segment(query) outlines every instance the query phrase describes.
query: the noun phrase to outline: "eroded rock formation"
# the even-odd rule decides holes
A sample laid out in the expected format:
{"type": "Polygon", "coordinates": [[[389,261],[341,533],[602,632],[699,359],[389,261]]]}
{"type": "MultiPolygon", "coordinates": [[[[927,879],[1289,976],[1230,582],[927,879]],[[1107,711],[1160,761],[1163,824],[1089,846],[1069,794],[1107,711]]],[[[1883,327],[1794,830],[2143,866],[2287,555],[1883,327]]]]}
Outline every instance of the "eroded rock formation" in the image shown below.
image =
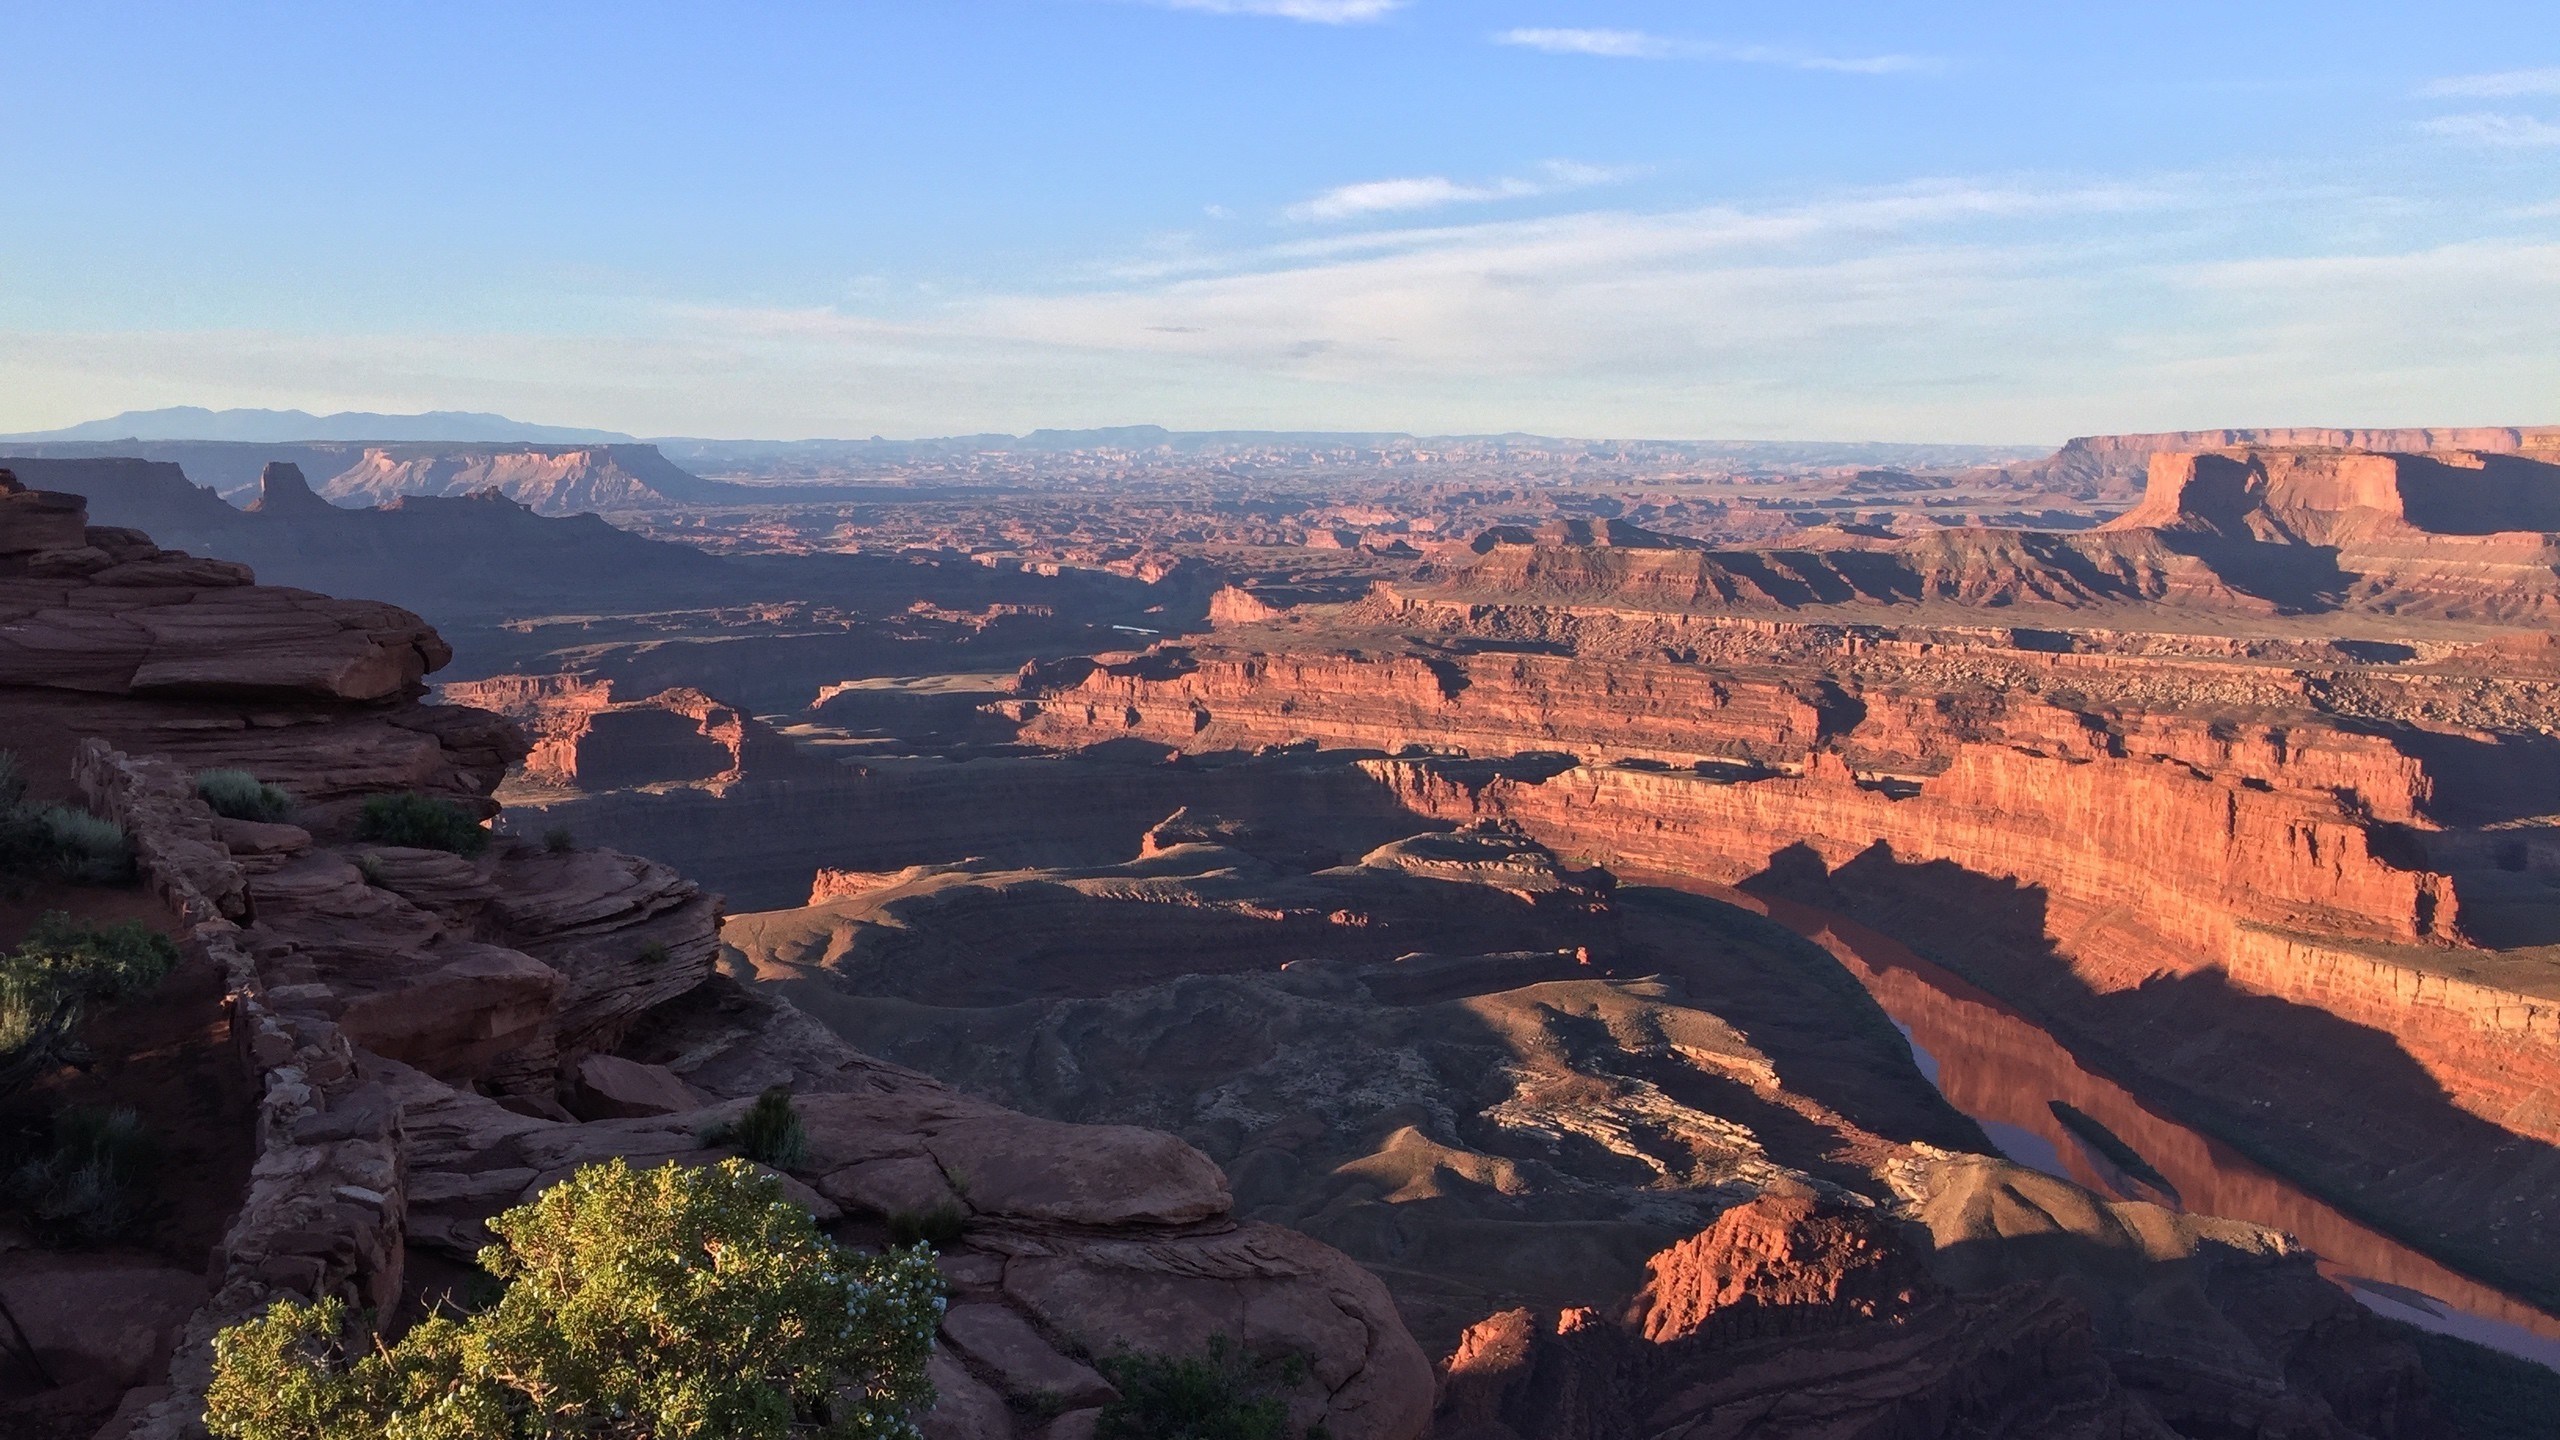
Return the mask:
{"type": "MultiPolygon", "coordinates": [[[[2532,616],[2552,577],[2550,525],[2560,469],[2534,456],[2450,451],[2425,456],[2262,450],[2149,456],[2154,493],[2145,508],[2093,534],[2021,537],[2030,555],[2150,552],[2196,568],[2151,611],[2054,603],[2036,625],[1963,623],[1887,583],[1850,585],[1823,619],[1766,612],[1784,556],[1601,536],[1498,537],[1442,577],[1093,665],[1027,673],[1006,711],[1054,746],[1139,741],[1190,754],[1311,744],[1343,750],[1412,812],[1458,823],[1507,820],[1574,858],[1783,894],[1854,914],[2055,1025],[2076,1045],[2164,1088],[2185,1114],[2466,1269],[2560,1300],[2560,1255],[2543,1244],[2525,1199],[2560,1181],[2560,992],[2542,948],[2560,940],[2560,790],[2545,782],[2560,700],[2555,654],[2532,616]],[[2288,564],[2329,565],[2339,578],[2320,617],[2277,615],[2275,576],[2288,564]],[[1700,576],[1739,553],[1759,589],[1699,588],[1700,576]],[[2315,1078],[2347,1053],[2370,1080],[2349,1095],[2315,1078]]],[[[1922,542],[1870,542],[1822,552],[1826,567],[1911,556],[1922,542]]]]}
{"type": "Polygon", "coordinates": [[[1643,1288],[1609,1310],[1507,1311],[1472,1327],[1448,1360],[1435,1433],[1447,1440],[1637,1436],[1695,1439],[1775,1433],[1921,1437],[1968,1433],[2123,1438],[2231,1434],[2437,1436],[2412,1357],[2379,1340],[2366,1352],[2308,1361],[2304,1339],[2326,1325],[2360,1326],[2351,1301],[2310,1279],[2306,1260],[2263,1234],[2139,1205],[2101,1206],[2052,1228],[2056,1216],[2089,1204],[2060,1183],[1987,1161],[1957,1160],[1915,1166],[1917,1224],[1798,1197],[1766,1197],[1730,1209],[1707,1229],[1652,1256],[1643,1288]],[[2037,1231],[2062,1243],[2038,1248],[2006,1242],[2037,1231]]]}
{"type": "Polygon", "coordinates": [[[727,1153],[700,1138],[774,1083],[799,1091],[811,1153],[785,1182],[813,1211],[857,1241],[886,1238],[890,1219],[948,1203],[963,1233],[943,1254],[956,1296],[929,1433],[957,1438],[1040,1433],[1062,1407],[1085,1424],[1111,1392],[1076,1357],[1132,1346],[1187,1351],[1213,1333],[1307,1364],[1288,1400],[1297,1423],[1379,1440],[1418,1436],[1431,1403],[1430,1371],[1377,1282],[1336,1252],[1294,1233],[1236,1220],[1218,1167],[1170,1136],[1125,1127],[1083,1128],[1006,1111],[855,1051],[772,997],[745,995],[711,977],[719,903],[664,866],[616,853],[497,840],[476,858],[351,841],[351,808],[368,793],[422,787],[481,804],[523,745],[498,716],[418,703],[419,679],[443,659],[434,633],[401,611],[255,586],[243,568],[158,550],[136,534],[84,527],[78,499],[7,485],[0,506],[0,698],[32,773],[125,828],[187,951],[224,977],[231,1042],[257,1085],[255,1169],[211,1265],[211,1295],[160,1348],[176,1352],[165,1381],[134,1390],[109,1426],[121,1440],[196,1435],[213,1333],[285,1295],[341,1295],[391,1325],[487,1240],[482,1221],[593,1159],[703,1163],[727,1153]],[[216,818],[195,792],[195,768],[219,762],[306,787],[297,824],[250,824],[216,818]]]}
{"type": "Polygon", "coordinates": [[[988,1096],[1059,1118],[1161,1126],[1198,1144],[1231,1174],[1240,1210],[1331,1241],[1376,1271],[1447,1373],[1435,1434],[1472,1436],[1766,1434],[2434,1434],[2416,1361],[2280,1237],[2252,1226],[2097,1199],[2073,1184],[1939,1146],[1984,1144],[1944,1106],[1912,1104],[1907,1050],[1858,993],[1832,991],[1796,941],[1739,923],[1728,906],[1620,900],[1604,874],[1572,871],[1500,824],[1426,835],[1308,874],[1233,849],[1251,828],[1187,810],[1158,825],[1123,866],[1037,873],[943,864],[874,875],[836,872],[811,908],[740,917],[726,935],[732,964],[853,1041],[988,1096]],[[1413,935],[1446,937],[1446,953],[1398,953],[1413,935]]]}
{"type": "Polygon", "coordinates": [[[830,769],[822,760],[801,753],[763,721],[698,690],[679,687],[637,699],[616,701],[614,682],[559,675],[502,676],[441,686],[443,698],[508,715],[527,727],[533,738],[521,774],[533,786],[564,790],[608,790],[671,783],[724,787],[750,777],[766,780],[830,769]]]}

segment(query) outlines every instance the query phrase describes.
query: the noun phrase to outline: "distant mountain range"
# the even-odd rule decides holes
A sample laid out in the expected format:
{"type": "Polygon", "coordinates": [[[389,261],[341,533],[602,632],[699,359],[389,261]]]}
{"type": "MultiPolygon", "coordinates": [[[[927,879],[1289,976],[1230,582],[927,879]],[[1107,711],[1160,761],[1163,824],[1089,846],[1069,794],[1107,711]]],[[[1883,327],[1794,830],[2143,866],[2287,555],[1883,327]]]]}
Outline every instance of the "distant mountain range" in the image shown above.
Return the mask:
{"type": "MultiPolygon", "coordinates": [[[[1860,441],[1681,441],[1562,438],[1523,433],[1419,436],[1404,432],[1171,430],[1156,424],[910,438],[777,440],[650,437],[672,461],[754,471],[786,462],[891,463],[974,454],[1035,455],[1101,451],[1200,458],[1269,457],[1277,452],[1328,452],[1379,455],[1416,452],[1653,460],[1690,458],[1800,465],[1878,464],[1963,465],[2041,456],[2047,446],[1992,446],[1860,441]]],[[[528,423],[489,413],[445,411],[401,415],[351,411],[318,416],[301,410],[223,409],[186,406],[136,411],[49,431],[0,434],[0,442],[36,444],[131,441],[211,441],[261,443],[458,443],[629,444],[636,438],[619,432],[528,423]]]]}
{"type": "Polygon", "coordinates": [[[268,443],[335,441],[424,442],[528,442],[574,444],[630,443],[633,436],[603,430],[533,424],[490,413],[446,411],[401,415],[349,411],[317,416],[301,410],[223,409],[183,406],[128,412],[55,430],[0,436],[0,441],[27,442],[145,440],[210,440],[268,443]]]}

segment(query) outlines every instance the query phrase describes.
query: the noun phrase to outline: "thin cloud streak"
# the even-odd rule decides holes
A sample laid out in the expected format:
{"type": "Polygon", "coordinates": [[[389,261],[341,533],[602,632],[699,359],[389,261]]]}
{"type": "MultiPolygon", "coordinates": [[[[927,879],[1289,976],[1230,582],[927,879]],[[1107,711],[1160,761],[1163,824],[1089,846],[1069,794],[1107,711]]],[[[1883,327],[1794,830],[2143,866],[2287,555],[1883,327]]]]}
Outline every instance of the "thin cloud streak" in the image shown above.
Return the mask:
{"type": "Polygon", "coordinates": [[[1546,53],[1628,59],[1665,60],[1680,59],[1774,66],[1801,70],[1872,75],[1940,69],[1939,61],[1924,57],[1895,54],[1855,57],[1834,57],[1762,45],[1744,45],[1676,38],[1623,29],[1521,27],[1499,32],[1491,37],[1494,43],[1538,50],[1546,53]]]}
{"type": "Polygon", "coordinates": [[[1342,25],[1374,22],[1403,7],[1408,0],[1153,0],[1163,8],[1214,14],[1271,17],[1328,25],[1342,25]]]}
{"type": "MultiPolygon", "coordinates": [[[[2040,435],[2262,422],[2272,414],[2386,425],[2533,412],[2560,360],[2560,246],[2493,239],[2342,254],[2314,239],[2285,250],[2234,249],[2212,176],[2146,185],[1950,180],[1765,207],[1716,206],[1653,214],[1609,210],[1304,240],[1216,257],[1217,272],[1103,280],[1073,293],[987,293],[830,307],[657,306],[628,313],[612,333],[340,336],[199,332],[0,334],[0,392],[19,397],[28,424],[77,410],[109,379],[130,404],[319,402],[354,409],[468,408],[562,415],[639,433],[954,434],[1121,416],[1197,428],[1326,426],[1443,431],[1524,428],[1575,434],[1799,437],[1829,433],[2008,441],[2040,435]]],[[[2300,202],[2349,214],[2370,196],[2303,193],[2300,202]]]]}
{"type": "Polygon", "coordinates": [[[2439,117],[2421,123],[2419,129],[2431,135],[2504,149],[2522,149],[2560,147],[2560,126],[2531,116],[2482,112],[2473,112],[2439,117]]]}
{"type": "Polygon", "coordinates": [[[2486,73],[2442,78],[2422,87],[2419,94],[2432,97],[2501,98],[2543,95],[2560,95],[2560,67],[2486,73]]]}
{"type": "Polygon", "coordinates": [[[2189,185],[2098,183],[2052,188],[1979,182],[1924,181],[1755,211],[1724,205],[1649,214],[1589,211],[1532,219],[1389,228],[1293,240],[1266,246],[1129,263],[1098,272],[1106,280],[1135,285],[1206,274],[1287,268],[1304,264],[1409,252],[1471,248],[1496,243],[1552,244],[1605,226],[1624,236],[1653,235],[1666,250],[1704,250],[1787,245],[1838,233],[1883,237],[1930,224],[2021,219],[2062,214],[2102,214],[2170,210],[2204,203],[2204,193],[2189,185]]]}
{"type": "Polygon", "coordinates": [[[1563,161],[1549,161],[1540,166],[1537,178],[1511,176],[1480,183],[1457,182],[1443,176],[1404,177],[1342,185],[1292,206],[1284,212],[1289,219],[1302,222],[1343,220],[1367,215],[1434,209],[1454,204],[1479,203],[1546,196],[1614,182],[1626,178],[1632,171],[1563,161]]]}

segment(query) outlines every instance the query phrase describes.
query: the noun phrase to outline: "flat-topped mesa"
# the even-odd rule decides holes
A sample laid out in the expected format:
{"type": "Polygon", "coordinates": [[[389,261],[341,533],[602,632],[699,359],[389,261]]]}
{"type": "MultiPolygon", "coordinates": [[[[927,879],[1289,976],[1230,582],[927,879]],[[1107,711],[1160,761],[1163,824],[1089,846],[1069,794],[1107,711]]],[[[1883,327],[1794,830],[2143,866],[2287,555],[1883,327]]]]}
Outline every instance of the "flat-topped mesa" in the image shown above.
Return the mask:
{"type": "Polygon", "coordinates": [[[2104,502],[2139,498],[2149,457],[2155,453],[2208,451],[2241,448],[2301,448],[2423,454],[2456,451],[2560,457],[2560,426],[2532,427],[2339,428],[2333,427],[2267,427],[2086,436],[2073,438],[2045,459],[1972,471],[1972,478],[2001,480],[2012,486],[2039,485],[2052,491],[2104,502]]]}
{"type": "Polygon", "coordinates": [[[545,515],[566,515],[586,511],[647,508],[703,501],[725,495],[731,488],[702,480],[672,464],[653,445],[415,445],[372,446],[348,469],[330,478],[323,487],[324,499],[378,505],[409,495],[457,496],[495,489],[545,515]]]}
{"type": "Polygon", "coordinates": [[[1547,521],[1535,527],[1512,525],[1493,526],[1480,533],[1469,545],[1473,553],[1484,554],[1501,545],[1586,546],[1652,550],[1697,550],[1706,548],[1701,541],[1662,534],[1620,520],[1575,518],[1547,521]]]}
{"type": "Polygon", "coordinates": [[[2427,455],[2327,449],[2257,448],[2156,453],[2150,457],[2148,490],[2137,508],[2098,528],[2106,532],[2158,530],[2282,544],[2337,545],[2459,537],[2548,535],[2560,529],[2560,463],[2526,455],[2462,450],[2427,455]]]}
{"type": "Polygon", "coordinates": [[[2560,453],[2560,426],[2518,427],[2408,427],[2394,428],[2268,427],[2123,434],[2077,437],[2065,443],[2064,452],[2143,455],[2166,451],[2190,451],[2247,448],[2296,448],[2426,454],[2449,451],[2492,453],[2560,453]]]}

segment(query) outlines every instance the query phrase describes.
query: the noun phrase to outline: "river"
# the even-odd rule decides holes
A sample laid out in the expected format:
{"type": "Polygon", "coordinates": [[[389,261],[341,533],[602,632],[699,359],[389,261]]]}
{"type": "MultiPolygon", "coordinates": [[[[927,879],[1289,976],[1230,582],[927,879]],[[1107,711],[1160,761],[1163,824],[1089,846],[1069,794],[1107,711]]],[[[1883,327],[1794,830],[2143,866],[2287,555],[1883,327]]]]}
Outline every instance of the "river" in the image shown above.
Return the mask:
{"type": "Polygon", "coordinates": [[[1952,1104],[1975,1120],[2007,1158],[2108,1195],[2258,1223],[2291,1234],[2318,1256],[2322,1272],[2375,1312],[2560,1370],[2560,1319],[2450,1268],[2349,1216],[2205,1135],[2164,1116],[2119,1085],[2082,1067],[2065,1046],[2023,1014],[1881,933],[1819,909],[1684,878],[1668,883],[1763,914],[1828,950],[1861,982],[1907,1037],[1920,1070],[1952,1104]],[[2151,1177],[2133,1175],[2065,1121],[2053,1101],[2094,1120],[2147,1163],[2151,1177]]]}

